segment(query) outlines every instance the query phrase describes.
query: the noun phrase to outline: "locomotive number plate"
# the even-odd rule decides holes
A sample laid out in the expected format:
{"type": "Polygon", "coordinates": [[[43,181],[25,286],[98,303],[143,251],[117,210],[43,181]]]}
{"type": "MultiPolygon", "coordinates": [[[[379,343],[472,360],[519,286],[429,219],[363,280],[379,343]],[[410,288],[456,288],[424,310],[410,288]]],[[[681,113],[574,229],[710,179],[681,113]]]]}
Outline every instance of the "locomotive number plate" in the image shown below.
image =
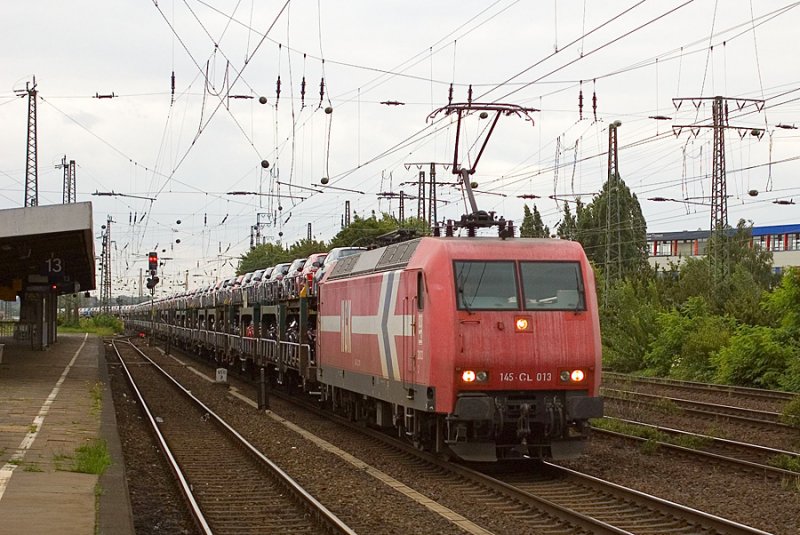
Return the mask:
{"type": "Polygon", "coordinates": [[[552,372],[546,372],[530,373],[528,372],[500,372],[500,382],[548,382],[552,380],[552,372]]]}

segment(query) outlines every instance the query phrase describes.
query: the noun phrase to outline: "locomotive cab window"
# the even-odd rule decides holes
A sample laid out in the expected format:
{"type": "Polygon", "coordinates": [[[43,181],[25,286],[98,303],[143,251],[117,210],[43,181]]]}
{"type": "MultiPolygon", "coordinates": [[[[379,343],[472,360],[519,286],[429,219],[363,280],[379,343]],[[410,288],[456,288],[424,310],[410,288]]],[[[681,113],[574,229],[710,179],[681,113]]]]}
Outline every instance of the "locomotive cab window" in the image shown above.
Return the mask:
{"type": "Polygon", "coordinates": [[[518,296],[514,262],[508,261],[454,261],[454,267],[457,309],[462,310],[518,310],[517,294],[518,296]]]}
{"type": "Polygon", "coordinates": [[[580,265],[576,262],[520,262],[525,310],[586,310],[584,287],[580,265]]]}

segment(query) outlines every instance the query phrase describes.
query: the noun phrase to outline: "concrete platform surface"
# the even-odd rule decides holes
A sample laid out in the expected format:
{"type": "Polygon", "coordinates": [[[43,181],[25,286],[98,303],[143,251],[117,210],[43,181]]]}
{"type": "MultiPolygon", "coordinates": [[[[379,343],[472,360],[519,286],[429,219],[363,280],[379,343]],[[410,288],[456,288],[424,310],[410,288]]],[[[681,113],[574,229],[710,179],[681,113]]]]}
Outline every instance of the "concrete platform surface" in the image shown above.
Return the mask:
{"type": "Polygon", "coordinates": [[[45,351],[32,351],[27,344],[14,342],[6,338],[0,340],[5,346],[0,367],[0,534],[62,534],[91,535],[96,533],[132,535],[134,531],[121,451],[106,367],[103,342],[99,337],[88,335],[61,335],[56,344],[45,351]],[[112,464],[102,476],[74,471],[77,449],[95,443],[99,439],[105,440],[112,464]]]}

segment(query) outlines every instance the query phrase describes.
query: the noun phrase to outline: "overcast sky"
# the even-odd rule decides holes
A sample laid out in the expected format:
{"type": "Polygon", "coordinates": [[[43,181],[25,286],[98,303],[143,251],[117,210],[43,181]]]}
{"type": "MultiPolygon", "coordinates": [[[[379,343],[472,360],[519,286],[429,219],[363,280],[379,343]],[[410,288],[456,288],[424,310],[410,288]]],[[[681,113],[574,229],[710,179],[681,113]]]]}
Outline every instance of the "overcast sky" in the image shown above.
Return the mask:
{"type": "MultiPolygon", "coordinates": [[[[398,201],[378,198],[381,192],[416,194],[417,162],[452,163],[456,130],[453,116],[427,116],[447,103],[451,83],[454,103],[467,101],[470,83],[474,102],[512,104],[541,111],[501,117],[472,177],[478,183],[477,206],[521,223],[524,203],[535,204],[553,230],[564,200],[589,202],[607,177],[608,124],[619,119],[619,173],[641,202],[650,232],[709,228],[713,132],[709,129],[683,129],[676,138],[672,125],[711,124],[711,105],[674,107],[672,98],[722,96],[766,100],[763,110],[729,103],[729,125],[747,128],[725,134],[729,223],[745,218],[761,226],[800,222],[800,131],[779,126],[800,125],[799,3],[767,0],[492,1],[120,0],[113,2],[40,0],[36,2],[5,2],[0,37],[0,208],[20,207],[25,197],[27,99],[15,95],[37,76],[39,205],[62,202],[62,156],[77,161],[77,200],[93,202],[96,232],[112,216],[114,293],[132,293],[150,249],[167,258],[164,290],[189,274],[190,287],[233,273],[238,257],[249,248],[251,231],[260,212],[264,237],[290,244],[306,237],[309,222],[315,239],[330,240],[339,229],[347,199],[354,213],[398,212],[398,201]],[[336,189],[316,187],[325,176],[336,189]],[[649,201],[653,196],[692,203],[649,201]],[[264,195],[227,195],[234,190],[264,195]],[[583,93],[582,119],[577,102],[583,93]]],[[[458,164],[472,166],[491,122],[472,114],[463,119],[458,164]]],[[[438,218],[459,218],[466,208],[459,187],[441,186],[438,218]]],[[[455,182],[451,167],[438,166],[437,181],[455,182]]],[[[408,200],[404,215],[416,215],[416,201],[408,200]]]]}

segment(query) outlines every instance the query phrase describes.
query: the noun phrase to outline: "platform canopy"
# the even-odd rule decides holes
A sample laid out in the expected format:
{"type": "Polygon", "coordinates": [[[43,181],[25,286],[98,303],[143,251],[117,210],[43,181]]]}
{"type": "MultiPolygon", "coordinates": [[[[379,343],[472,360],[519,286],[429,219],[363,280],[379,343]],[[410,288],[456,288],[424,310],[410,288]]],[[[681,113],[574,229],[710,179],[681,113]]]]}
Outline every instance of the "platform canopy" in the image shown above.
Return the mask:
{"type": "Polygon", "coordinates": [[[7,299],[9,294],[49,286],[61,294],[95,289],[95,263],[92,212],[91,202],[77,203],[19,208],[0,210],[0,297],[7,299]]]}

